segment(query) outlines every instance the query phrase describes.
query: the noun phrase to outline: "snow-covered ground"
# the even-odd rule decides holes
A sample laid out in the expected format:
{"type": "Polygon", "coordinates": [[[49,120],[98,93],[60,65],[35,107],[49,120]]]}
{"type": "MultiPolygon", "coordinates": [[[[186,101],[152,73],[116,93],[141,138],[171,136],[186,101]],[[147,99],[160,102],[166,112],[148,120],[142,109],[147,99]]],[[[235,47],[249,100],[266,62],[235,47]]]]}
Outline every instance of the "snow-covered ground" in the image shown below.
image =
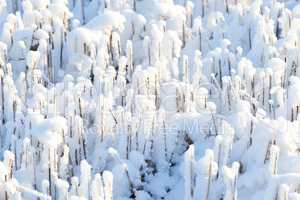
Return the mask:
{"type": "Polygon", "coordinates": [[[130,200],[300,200],[300,1],[295,0],[96,0],[0,0],[0,200],[130,200]]]}

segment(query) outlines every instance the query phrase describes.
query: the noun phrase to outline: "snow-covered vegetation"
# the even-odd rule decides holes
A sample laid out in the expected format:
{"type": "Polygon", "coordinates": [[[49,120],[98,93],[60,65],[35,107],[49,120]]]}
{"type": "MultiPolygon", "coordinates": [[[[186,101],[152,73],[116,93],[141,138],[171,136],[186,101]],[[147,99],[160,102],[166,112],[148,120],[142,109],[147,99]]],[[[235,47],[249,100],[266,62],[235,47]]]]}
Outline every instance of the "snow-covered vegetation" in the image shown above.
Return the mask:
{"type": "Polygon", "coordinates": [[[0,0],[0,200],[127,200],[131,199],[144,200],[300,200],[300,10],[300,3],[296,0],[104,0],[0,0]]]}

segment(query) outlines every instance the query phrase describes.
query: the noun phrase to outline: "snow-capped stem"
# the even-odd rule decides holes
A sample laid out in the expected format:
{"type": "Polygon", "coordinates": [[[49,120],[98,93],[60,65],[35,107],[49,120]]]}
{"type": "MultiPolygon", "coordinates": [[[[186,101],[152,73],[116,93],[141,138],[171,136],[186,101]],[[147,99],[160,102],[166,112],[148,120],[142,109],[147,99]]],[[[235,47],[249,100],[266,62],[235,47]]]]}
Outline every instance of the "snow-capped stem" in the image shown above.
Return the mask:
{"type": "Polygon", "coordinates": [[[201,53],[202,51],[202,31],[200,27],[198,31],[199,43],[199,49],[201,53]]]}
{"type": "MultiPolygon", "coordinates": [[[[48,78],[52,83],[54,79],[53,69],[52,58],[52,52],[51,48],[48,48],[47,55],[47,71],[48,73],[47,74],[48,78]]],[[[49,39],[51,42],[53,41],[49,39]]]]}
{"type": "Polygon", "coordinates": [[[237,198],[237,179],[240,167],[238,162],[234,162],[232,165],[232,168],[227,168],[229,167],[224,166],[223,170],[224,174],[224,177],[226,185],[226,190],[224,198],[226,200],[236,200],[237,198]]]}
{"type": "Polygon", "coordinates": [[[101,142],[105,141],[104,140],[104,133],[105,135],[104,130],[105,130],[104,125],[105,127],[104,122],[104,118],[103,107],[100,112],[100,116],[101,114],[100,118],[101,122],[100,123],[101,137],[101,142]]]}
{"type": "Polygon", "coordinates": [[[276,200],[288,200],[289,198],[289,186],[285,184],[281,184],[278,188],[277,194],[276,196],[276,200]]]}
{"type": "Polygon", "coordinates": [[[59,61],[60,65],[59,64],[61,70],[63,67],[63,55],[64,41],[64,32],[63,27],[59,30],[61,30],[60,34],[61,38],[60,39],[60,48],[59,59],[60,57],[59,61]]]}
{"type": "Polygon", "coordinates": [[[203,19],[205,16],[205,11],[206,13],[205,9],[206,5],[206,0],[201,0],[201,11],[202,15],[201,15],[203,19]]]}
{"type": "Polygon", "coordinates": [[[4,161],[3,161],[6,167],[7,171],[6,179],[7,181],[11,179],[12,179],[13,171],[13,166],[15,157],[13,153],[9,151],[5,151],[4,154],[4,161]]]}
{"type": "Polygon", "coordinates": [[[183,64],[183,82],[188,83],[189,83],[189,67],[188,60],[188,56],[184,55],[183,58],[183,62],[182,60],[183,64]]]}
{"type": "Polygon", "coordinates": [[[253,120],[251,120],[250,125],[249,140],[249,141],[248,145],[249,143],[248,147],[250,147],[251,146],[253,141],[253,137],[254,125],[253,120]]]}
{"type": "Polygon", "coordinates": [[[164,151],[164,156],[166,161],[168,158],[168,154],[167,141],[167,137],[166,128],[165,121],[163,121],[163,137],[164,151]]]}
{"type": "Polygon", "coordinates": [[[146,54],[147,58],[148,56],[148,65],[151,66],[152,65],[151,60],[152,59],[150,46],[150,42],[151,42],[149,38],[147,37],[144,38],[145,44],[145,48],[147,53],[146,54]]]}
{"type": "Polygon", "coordinates": [[[135,196],[135,193],[134,186],[130,178],[127,166],[125,166],[124,169],[126,176],[127,179],[129,184],[129,188],[131,193],[131,195],[135,196]]]}
{"type": "Polygon", "coordinates": [[[194,197],[194,184],[195,180],[194,175],[194,147],[192,144],[187,151],[186,151],[184,159],[184,176],[185,198],[183,199],[192,200],[194,197]]]}
{"type": "Polygon", "coordinates": [[[184,48],[186,44],[186,24],[184,20],[182,23],[182,48],[184,48]]]}
{"type": "Polygon", "coordinates": [[[212,176],[212,167],[213,159],[211,158],[209,159],[208,174],[207,187],[205,195],[205,200],[208,200],[209,198],[211,184],[212,176]]]}
{"type": "Polygon", "coordinates": [[[52,186],[53,188],[52,181],[52,175],[51,164],[50,153],[51,155],[50,150],[49,148],[48,153],[48,175],[49,189],[49,194],[52,195],[53,195],[52,186]]]}
{"type": "Polygon", "coordinates": [[[136,11],[136,0],[133,0],[133,10],[136,11]]]}
{"type": "Polygon", "coordinates": [[[275,145],[271,145],[270,150],[269,166],[270,174],[272,175],[276,175],[277,173],[278,164],[279,154],[279,148],[275,145]]]}
{"type": "Polygon", "coordinates": [[[252,35],[251,31],[251,28],[248,28],[248,38],[249,48],[251,51],[252,47],[252,40],[251,33],[252,35]]]}
{"type": "Polygon", "coordinates": [[[130,152],[131,152],[132,135],[132,129],[130,125],[128,125],[127,132],[127,136],[126,151],[126,159],[128,159],[129,153],[130,152]]]}
{"type": "Polygon", "coordinates": [[[218,68],[219,66],[218,73],[219,80],[221,91],[223,88],[223,83],[222,76],[223,78],[222,66],[220,58],[218,61],[218,68]]]}
{"type": "Polygon", "coordinates": [[[193,5],[192,1],[188,0],[187,2],[186,0],[185,6],[186,12],[186,16],[187,24],[190,25],[188,26],[192,28],[193,24],[193,11],[194,3],[193,5]]]}
{"type": "Polygon", "coordinates": [[[126,67],[127,75],[127,80],[130,81],[132,80],[132,75],[134,70],[133,65],[133,56],[132,41],[128,40],[126,44],[126,51],[127,63],[126,67]]]}
{"type": "MultiPolygon", "coordinates": [[[[218,135],[215,140],[214,149],[214,156],[215,154],[214,159],[215,159],[217,163],[218,169],[221,169],[222,163],[221,164],[222,148],[222,141],[223,139],[221,135],[218,135]]],[[[218,170],[216,177],[217,178],[219,178],[219,172],[218,170]]]]}
{"type": "Polygon", "coordinates": [[[82,24],[85,24],[85,20],[86,22],[85,17],[86,19],[85,14],[85,3],[84,5],[85,0],[80,0],[81,11],[82,19],[82,24]]]}
{"type": "Polygon", "coordinates": [[[90,199],[89,190],[91,178],[91,169],[89,164],[84,160],[80,162],[80,173],[81,171],[80,180],[80,186],[79,190],[82,196],[83,196],[87,199],[90,199]]]}

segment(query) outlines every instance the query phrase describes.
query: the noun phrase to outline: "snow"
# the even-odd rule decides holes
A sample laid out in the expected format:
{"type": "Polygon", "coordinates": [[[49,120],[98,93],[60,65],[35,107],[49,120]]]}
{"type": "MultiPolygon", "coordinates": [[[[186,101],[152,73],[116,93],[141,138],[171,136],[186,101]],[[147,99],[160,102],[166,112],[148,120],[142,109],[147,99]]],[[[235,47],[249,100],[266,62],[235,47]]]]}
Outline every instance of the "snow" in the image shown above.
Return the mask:
{"type": "Polygon", "coordinates": [[[122,31],[123,27],[124,29],[124,24],[126,20],[126,19],[124,16],[117,12],[109,10],[104,10],[103,13],[102,13],[95,17],[90,20],[86,25],[87,28],[94,30],[101,30],[105,32],[111,31],[115,29],[118,30],[122,31]]]}
{"type": "Polygon", "coordinates": [[[296,0],[257,0],[253,1],[217,0],[15,0],[0,0],[0,199],[29,200],[45,199],[98,200],[120,199],[155,200],[163,199],[172,200],[215,200],[300,199],[299,184],[300,145],[299,124],[300,101],[299,39],[300,3],[296,0]]]}

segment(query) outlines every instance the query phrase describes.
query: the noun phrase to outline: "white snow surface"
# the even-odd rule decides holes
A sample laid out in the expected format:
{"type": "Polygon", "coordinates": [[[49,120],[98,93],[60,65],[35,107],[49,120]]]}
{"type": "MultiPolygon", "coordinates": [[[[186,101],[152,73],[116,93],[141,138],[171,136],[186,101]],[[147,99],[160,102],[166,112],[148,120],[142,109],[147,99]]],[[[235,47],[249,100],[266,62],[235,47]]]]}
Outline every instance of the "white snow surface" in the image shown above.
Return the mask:
{"type": "Polygon", "coordinates": [[[300,200],[300,30],[300,2],[296,0],[0,0],[0,200],[131,200],[300,200]]]}

